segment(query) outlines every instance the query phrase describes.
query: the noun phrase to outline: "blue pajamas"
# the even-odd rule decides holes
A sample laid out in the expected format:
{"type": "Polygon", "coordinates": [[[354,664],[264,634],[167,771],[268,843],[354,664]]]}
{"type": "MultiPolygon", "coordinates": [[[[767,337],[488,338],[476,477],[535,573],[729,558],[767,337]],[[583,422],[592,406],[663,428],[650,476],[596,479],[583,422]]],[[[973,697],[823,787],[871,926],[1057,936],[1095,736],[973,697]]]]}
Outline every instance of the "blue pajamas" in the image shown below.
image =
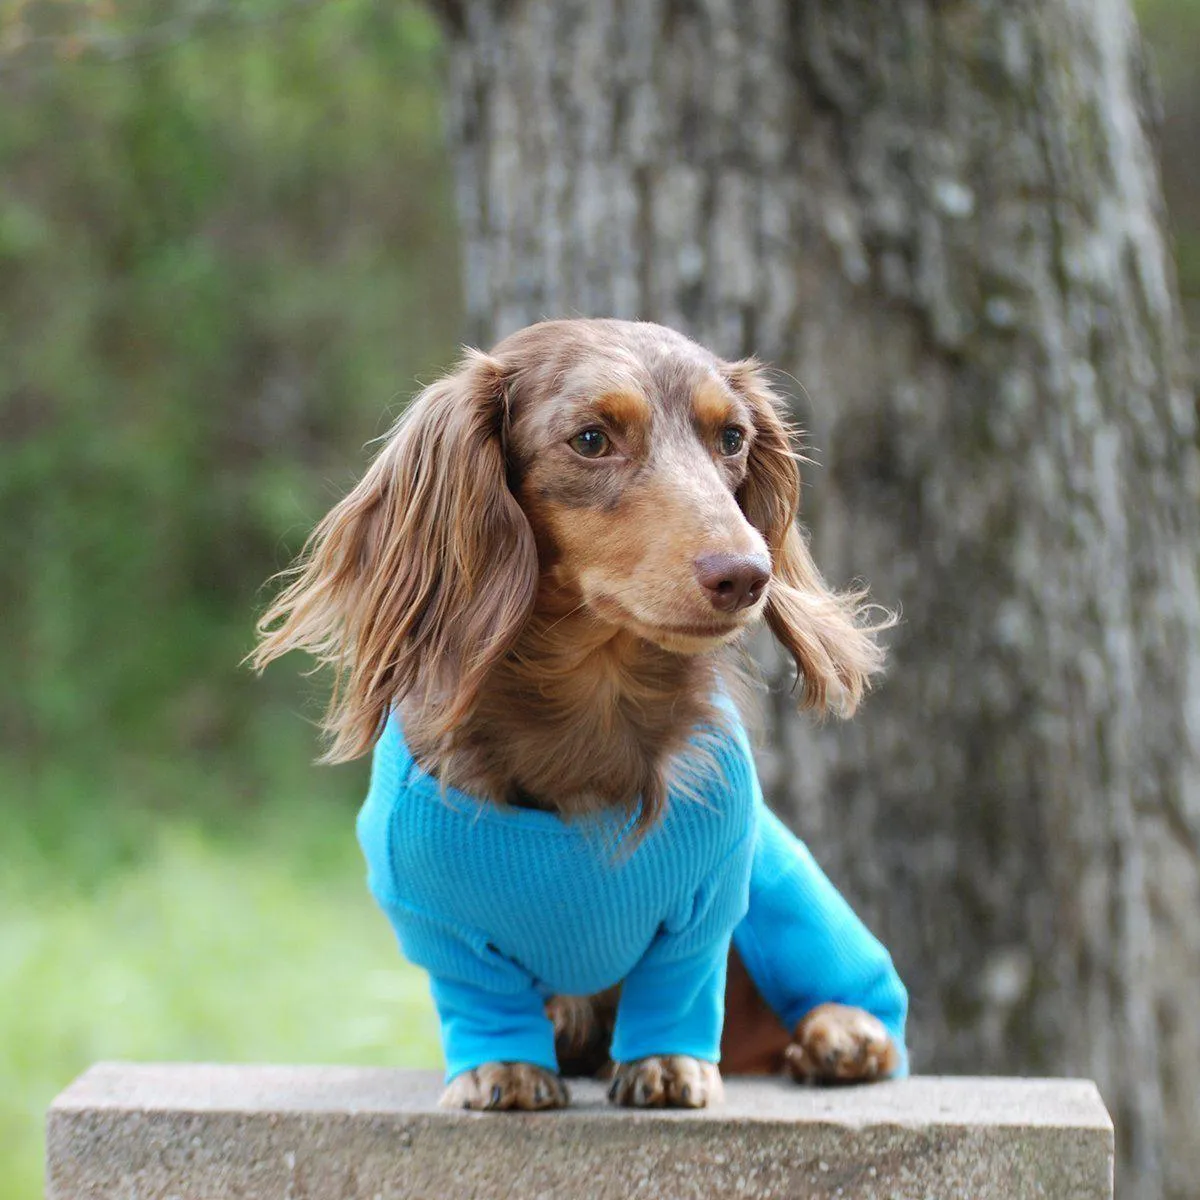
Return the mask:
{"type": "Polygon", "coordinates": [[[730,706],[722,706],[724,726],[697,732],[716,771],[696,799],[672,794],[662,819],[638,841],[631,840],[633,819],[623,812],[566,822],[554,813],[501,807],[443,787],[415,764],[394,716],[376,745],[370,789],[356,825],[372,893],[389,918],[407,958],[430,973],[449,1078],[487,1061],[523,1061],[557,1070],[553,1031],[542,1005],[551,994],[588,994],[623,981],[612,1048],[614,1060],[628,1061],[654,1054],[682,1054],[717,1062],[723,1014],[726,961],[731,934],[750,973],[766,999],[790,1028],[815,1003],[832,1000],[865,1008],[879,1017],[902,1048],[906,997],[885,951],[857,919],[802,846],[764,806],[747,737],[730,706]]]}

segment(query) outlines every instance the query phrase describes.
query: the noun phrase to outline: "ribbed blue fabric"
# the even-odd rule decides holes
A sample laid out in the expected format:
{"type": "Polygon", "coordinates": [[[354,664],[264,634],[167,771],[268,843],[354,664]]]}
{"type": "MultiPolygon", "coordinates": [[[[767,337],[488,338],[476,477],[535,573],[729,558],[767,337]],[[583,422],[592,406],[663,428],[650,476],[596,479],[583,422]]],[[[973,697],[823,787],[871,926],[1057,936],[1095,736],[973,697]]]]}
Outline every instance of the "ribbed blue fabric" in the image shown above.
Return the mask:
{"type": "Polygon", "coordinates": [[[449,1078],[486,1061],[523,1061],[557,1070],[553,1031],[542,1004],[551,993],[588,994],[623,980],[611,1055],[624,1062],[655,1054],[684,1054],[717,1062],[723,1014],[726,960],[732,932],[755,983],[789,1027],[817,1001],[836,1000],[874,1011],[903,1046],[905,996],[888,957],[821,873],[809,854],[765,808],[744,729],[731,714],[729,729],[704,732],[707,778],[688,795],[672,794],[663,818],[638,842],[631,841],[632,819],[611,814],[568,822],[551,813],[495,806],[442,786],[414,762],[395,717],[389,722],[375,749],[370,788],[356,824],[372,894],[390,919],[406,957],[429,972],[449,1078]]]}

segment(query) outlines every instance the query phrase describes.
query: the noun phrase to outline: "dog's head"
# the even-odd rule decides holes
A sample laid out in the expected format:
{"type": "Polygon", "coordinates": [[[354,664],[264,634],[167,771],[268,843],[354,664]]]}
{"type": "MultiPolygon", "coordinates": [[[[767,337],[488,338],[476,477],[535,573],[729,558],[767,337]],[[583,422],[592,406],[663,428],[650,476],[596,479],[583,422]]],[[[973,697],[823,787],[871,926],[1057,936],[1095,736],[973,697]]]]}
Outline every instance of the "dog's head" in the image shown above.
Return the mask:
{"type": "Polygon", "coordinates": [[[852,711],[882,657],[871,630],[860,623],[862,596],[832,593],[820,579],[796,522],[800,483],[795,451],[777,399],[755,361],[725,362],[672,330],[646,323],[570,320],[538,324],[509,337],[487,355],[469,352],[455,372],[426,389],[407,409],[361,483],[316,528],[288,586],[264,616],[255,663],[260,667],[289,649],[302,648],[337,667],[339,685],[330,709],[331,759],[351,758],[369,749],[394,703],[417,689],[448,730],[470,712],[489,673],[511,651],[539,605],[579,612],[678,654],[706,653],[731,640],[762,615],[796,661],[804,705],[824,710],[834,689],[844,713],[852,711]]]}

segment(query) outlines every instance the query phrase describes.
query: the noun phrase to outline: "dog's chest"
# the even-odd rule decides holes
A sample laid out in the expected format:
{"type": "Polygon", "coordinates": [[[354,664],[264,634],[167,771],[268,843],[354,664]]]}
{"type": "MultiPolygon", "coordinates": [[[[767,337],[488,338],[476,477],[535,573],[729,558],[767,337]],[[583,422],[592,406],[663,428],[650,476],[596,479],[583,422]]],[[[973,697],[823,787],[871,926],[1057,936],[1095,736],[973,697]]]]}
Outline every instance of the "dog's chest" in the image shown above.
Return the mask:
{"type": "MultiPolygon", "coordinates": [[[[759,794],[748,744],[738,728],[713,745],[713,774],[704,787],[670,795],[664,815],[638,841],[618,814],[569,822],[546,812],[499,808],[440,785],[417,767],[393,721],[376,747],[370,792],[359,816],[358,834],[367,862],[371,890],[392,919],[408,958],[437,975],[470,980],[489,991],[510,991],[533,980],[546,992],[587,993],[608,987],[624,979],[660,937],[687,937],[735,860],[734,849],[751,845],[759,794]]],[[[729,931],[739,915],[731,910],[729,931]]]]}
{"type": "Polygon", "coordinates": [[[401,901],[446,924],[452,934],[474,942],[476,953],[518,965],[548,992],[588,993],[608,987],[624,978],[644,954],[660,930],[683,928],[691,917],[697,896],[720,853],[718,829],[680,840],[669,819],[633,847],[619,841],[620,824],[568,823],[543,813],[456,810],[443,802],[440,811],[420,813],[404,806],[397,811],[392,843],[393,876],[401,901]]]}

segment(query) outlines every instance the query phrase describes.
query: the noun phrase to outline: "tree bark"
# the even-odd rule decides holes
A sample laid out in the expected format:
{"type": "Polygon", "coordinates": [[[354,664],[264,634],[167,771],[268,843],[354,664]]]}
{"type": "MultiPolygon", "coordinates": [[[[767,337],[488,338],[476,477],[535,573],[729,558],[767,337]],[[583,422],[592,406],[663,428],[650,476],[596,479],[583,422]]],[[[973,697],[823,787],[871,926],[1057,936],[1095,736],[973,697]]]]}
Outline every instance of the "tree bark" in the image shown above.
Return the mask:
{"type": "Polygon", "coordinates": [[[817,727],[792,713],[780,659],[763,646],[773,688],[763,774],[768,793],[890,947],[912,991],[912,1054],[918,1071],[1083,1074],[1097,1078],[1119,1124],[1119,1179],[1124,1197],[1195,1196],[1200,1180],[1200,874],[1200,589],[1200,491],[1194,403],[1183,386],[1181,344],[1137,32],[1125,0],[464,0],[440,6],[450,30],[449,130],[456,161],[470,335],[480,345],[543,316],[606,315],[651,319],[682,329],[727,357],[754,353],[779,367],[822,466],[808,477],[804,503],[818,563],[835,582],[865,577],[882,603],[903,606],[888,678],[854,723],[817,727]]]}

